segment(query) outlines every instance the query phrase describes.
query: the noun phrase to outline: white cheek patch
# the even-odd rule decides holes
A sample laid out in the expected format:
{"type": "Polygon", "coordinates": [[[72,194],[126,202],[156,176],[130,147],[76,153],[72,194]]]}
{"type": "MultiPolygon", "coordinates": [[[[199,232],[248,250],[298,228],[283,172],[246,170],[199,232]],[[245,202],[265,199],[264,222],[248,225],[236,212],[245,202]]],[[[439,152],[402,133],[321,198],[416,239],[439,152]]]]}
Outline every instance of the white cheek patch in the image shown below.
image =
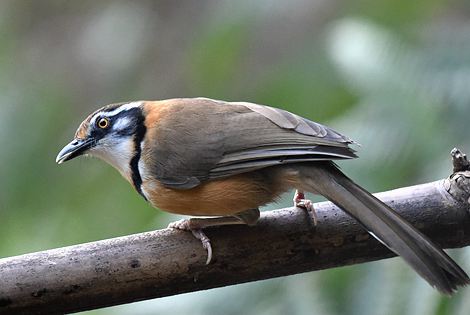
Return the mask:
{"type": "Polygon", "coordinates": [[[102,159],[111,165],[115,168],[127,179],[131,182],[131,172],[129,164],[134,154],[134,143],[131,137],[121,139],[115,139],[118,141],[113,141],[114,139],[105,140],[100,142],[99,146],[95,147],[89,151],[92,155],[102,159]]]}

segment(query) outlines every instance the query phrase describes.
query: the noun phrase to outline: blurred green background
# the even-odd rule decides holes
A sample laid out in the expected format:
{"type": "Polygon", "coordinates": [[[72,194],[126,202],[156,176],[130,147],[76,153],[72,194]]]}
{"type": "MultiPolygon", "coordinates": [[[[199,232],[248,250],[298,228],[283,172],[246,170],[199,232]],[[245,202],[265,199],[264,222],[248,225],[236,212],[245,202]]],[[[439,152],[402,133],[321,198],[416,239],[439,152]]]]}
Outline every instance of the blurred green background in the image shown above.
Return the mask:
{"type": "MultiPolygon", "coordinates": [[[[340,163],[344,170],[371,191],[378,191],[440,179],[450,174],[449,152],[455,145],[470,153],[468,121],[470,114],[470,3],[466,1],[324,0],[190,1],[48,1],[2,0],[0,6],[0,255],[4,257],[161,228],[176,217],[151,209],[109,165],[97,160],[82,158],[58,167],[54,161],[57,153],[71,138],[80,121],[91,111],[105,104],[131,100],[202,96],[228,100],[243,100],[280,107],[331,126],[361,143],[358,160],[340,163]]],[[[397,258],[383,261],[200,292],[93,311],[86,314],[398,314],[470,314],[470,289],[462,290],[451,299],[441,297],[397,258]]],[[[470,253],[469,249],[450,251],[466,270],[470,272],[470,253]]],[[[291,204],[289,195],[281,206],[291,204]]]]}

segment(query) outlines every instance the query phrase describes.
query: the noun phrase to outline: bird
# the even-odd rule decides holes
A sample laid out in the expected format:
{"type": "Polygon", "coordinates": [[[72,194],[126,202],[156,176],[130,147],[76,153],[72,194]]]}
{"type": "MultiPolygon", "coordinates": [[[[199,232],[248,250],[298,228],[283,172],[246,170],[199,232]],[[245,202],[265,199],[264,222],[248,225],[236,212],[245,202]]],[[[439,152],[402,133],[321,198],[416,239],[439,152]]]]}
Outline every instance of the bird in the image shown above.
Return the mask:
{"type": "Polygon", "coordinates": [[[461,286],[469,285],[470,277],[445,252],[388,206],[356,183],[341,171],[335,161],[356,158],[353,140],[328,127],[282,109],[248,102],[229,102],[202,98],[178,98],[154,101],[135,101],[107,105],[90,114],[79,126],[72,141],[61,150],[55,161],[60,164],[82,155],[90,155],[101,159],[116,168],[144,199],[154,207],[172,213],[191,217],[171,223],[168,227],[192,232],[207,251],[207,264],[212,260],[212,249],[210,240],[204,232],[206,227],[237,224],[255,225],[260,216],[259,207],[276,201],[285,192],[295,188],[294,205],[314,212],[313,203],[304,197],[306,192],[322,195],[358,221],[370,234],[402,258],[424,279],[443,294],[451,295],[461,286]]]}

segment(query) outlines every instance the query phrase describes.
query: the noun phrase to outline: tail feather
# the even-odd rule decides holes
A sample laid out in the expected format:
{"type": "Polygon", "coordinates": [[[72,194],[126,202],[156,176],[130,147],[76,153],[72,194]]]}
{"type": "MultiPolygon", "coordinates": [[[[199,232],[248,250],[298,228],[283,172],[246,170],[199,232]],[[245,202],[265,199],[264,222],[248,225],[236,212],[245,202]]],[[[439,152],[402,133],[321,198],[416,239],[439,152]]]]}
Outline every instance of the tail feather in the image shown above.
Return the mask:
{"type": "Polygon", "coordinates": [[[332,163],[322,163],[322,164],[299,166],[299,177],[304,190],[322,194],[361,223],[372,235],[401,257],[419,274],[434,287],[446,294],[451,294],[460,286],[470,284],[470,278],[446,253],[434,244],[425,236],[400,216],[392,209],[347,177],[332,163]]]}

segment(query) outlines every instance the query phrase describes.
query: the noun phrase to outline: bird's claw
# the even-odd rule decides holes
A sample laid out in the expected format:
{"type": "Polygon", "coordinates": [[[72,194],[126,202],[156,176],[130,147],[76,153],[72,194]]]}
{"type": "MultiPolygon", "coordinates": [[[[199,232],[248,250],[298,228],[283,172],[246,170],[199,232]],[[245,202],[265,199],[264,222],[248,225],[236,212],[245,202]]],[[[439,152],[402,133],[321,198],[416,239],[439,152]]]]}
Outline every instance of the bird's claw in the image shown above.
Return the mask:
{"type": "Polygon", "coordinates": [[[168,228],[182,230],[186,231],[190,231],[191,230],[189,220],[187,219],[180,219],[182,220],[175,221],[168,224],[168,228]]]}
{"type": "Polygon", "coordinates": [[[198,239],[200,240],[204,249],[206,249],[207,253],[207,256],[206,265],[209,265],[212,259],[212,249],[211,245],[210,240],[201,229],[194,229],[196,230],[191,230],[192,234],[198,239]]]}
{"type": "Polygon", "coordinates": [[[318,225],[317,224],[317,217],[312,200],[306,199],[305,198],[304,192],[296,191],[293,201],[295,207],[299,207],[304,209],[308,211],[309,214],[311,214],[314,226],[318,225]]]}
{"type": "Polygon", "coordinates": [[[184,219],[173,222],[171,222],[168,226],[168,228],[177,229],[187,231],[191,231],[193,235],[196,239],[200,240],[204,249],[206,249],[207,253],[207,256],[206,265],[210,264],[210,263],[212,259],[212,247],[210,241],[210,240],[201,228],[192,225],[190,219],[184,219]]]}

